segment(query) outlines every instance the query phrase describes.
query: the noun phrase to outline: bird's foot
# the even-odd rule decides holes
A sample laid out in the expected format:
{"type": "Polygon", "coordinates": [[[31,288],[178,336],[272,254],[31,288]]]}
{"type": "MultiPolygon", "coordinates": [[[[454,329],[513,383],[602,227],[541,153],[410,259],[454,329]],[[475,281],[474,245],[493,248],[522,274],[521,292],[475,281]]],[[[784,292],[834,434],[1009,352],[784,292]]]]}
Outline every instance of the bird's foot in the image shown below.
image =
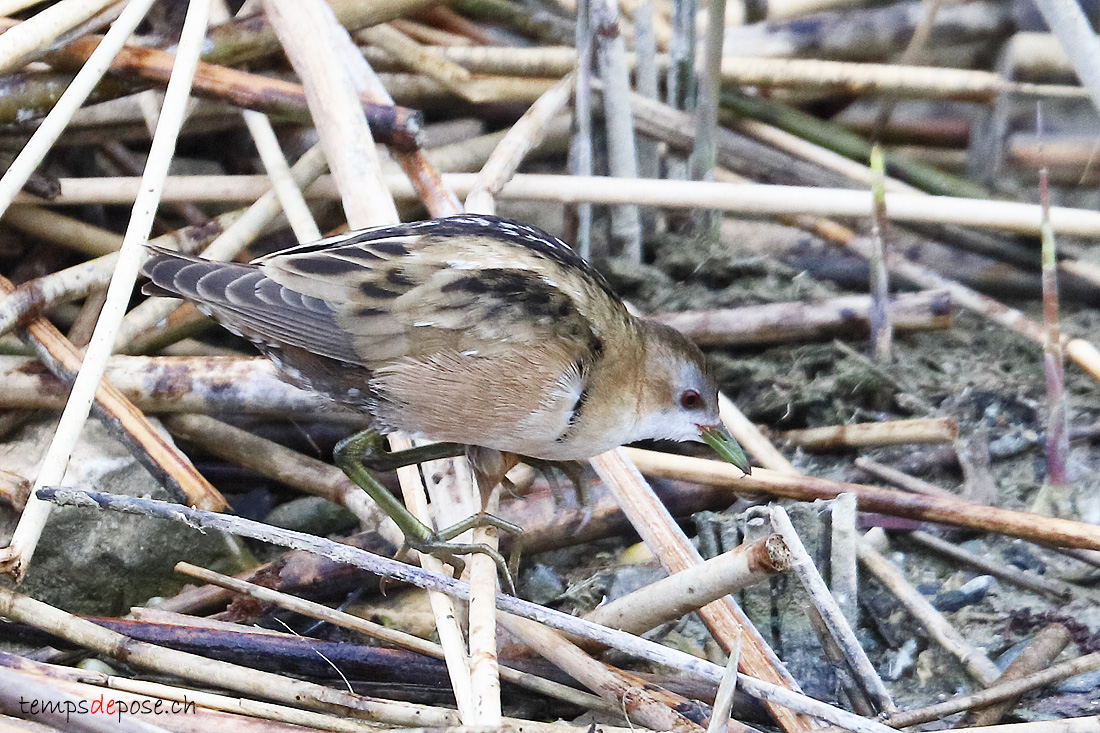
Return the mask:
{"type": "Polygon", "coordinates": [[[407,545],[417,551],[434,557],[451,567],[455,578],[460,577],[465,568],[465,560],[460,556],[474,554],[482,554],[488,557],[496,564],[502,585],[508,594],[515,595],[514,573],[518,566],[523,529],[492,514],[482,513],[470,517],[447,528],[431,533],[426,537],[415,537],[405,536],[407,545]],[[509,561],[496,549],[482,543],[468,543],[450,542],[453,538],[466,531],[477,527],[492,527],[514,536],[509,561]]]}
{"type": "Polygon", "coordinates": [[[558,461],[539,459],[523,456],[520,461],[530,466],[544,477],[547,481],[556,503],[560,505],[565,505],[565,494],[562,489],[561,476],[565,477],[572,486],[578,506],[591,507],[591,497],[588,485],[583,479],[585,463],[578,461],[558,461]]]}
{"type": "Polygon", "coordinates": [[[521,528],[498,517],[484,512],[442,530],[434,531],[418,519],[377,480],[367,468],[394,468],[422,461],[462,455],[465,447],[455,444],[435,444],[391,453],[384,450],[384,438],[377,431],[365,430],[339,442],[334,451],[335,463],[353,482],[365,490],[388,516],[395,521],[405,537],[406,546],[438,558],[453,568],[455,577],[460,576],[465,567],[465,562],[460,556],[475,553],[485,554],[492,559],[499,569],[502,583],[508,593],[515,595],[513,574],[503,556],[496,550],[482,543],[457,543],[449,541],[468,530],[478,527],[493,527],[518,537],[513,543],[511,557],[518,568],[521,528]]]}

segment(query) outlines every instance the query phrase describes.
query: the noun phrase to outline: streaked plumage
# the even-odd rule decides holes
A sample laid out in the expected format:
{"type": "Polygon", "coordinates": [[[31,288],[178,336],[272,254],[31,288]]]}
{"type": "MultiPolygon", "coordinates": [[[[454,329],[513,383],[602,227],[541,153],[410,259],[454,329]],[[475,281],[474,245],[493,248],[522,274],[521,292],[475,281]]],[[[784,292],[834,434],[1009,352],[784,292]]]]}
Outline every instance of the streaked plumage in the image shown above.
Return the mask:
{"type": "Polygon", "coordinates": [[[632,317],[603,278],[563,242],[532,227],[489,216],[468,215],[352,232],[263,257],[249,264],[215,263],[158,249],[143,268],[151,280],[147,293],[185,297],[230,329],[254,341],[294,381],[373,414],[382,432],[400,430],[432,440],[462,443],[549,460],[583,459],[628,442],[648,438],[700,440],[700,430],[718,424],[717,393],[698,349],[677,331],[632,317]]]}

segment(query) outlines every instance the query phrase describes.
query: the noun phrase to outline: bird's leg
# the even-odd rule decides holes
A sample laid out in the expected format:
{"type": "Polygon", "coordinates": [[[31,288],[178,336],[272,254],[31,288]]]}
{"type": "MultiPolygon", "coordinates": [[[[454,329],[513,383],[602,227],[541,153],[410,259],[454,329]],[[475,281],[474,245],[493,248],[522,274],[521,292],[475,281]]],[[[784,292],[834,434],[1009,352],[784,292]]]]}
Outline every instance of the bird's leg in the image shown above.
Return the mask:
{"type": "Polygon", "coordinates": [[[591,507],[591,497],[588,484],[583,481],[584,464],[578,461],[560,461],[540,459],[524,456],[520,460],[540,473],[547,481],[558,505],[565,505],[564,497],[558,479],[558,473],[563,475],[571,482],[579,506],[591,507]]]}
{"type": "Polygon", "coordinates": [[[381,434],[369,428],[341,441],[334,447],[334,462],[355,484],[362,488],[397,525],[404,535],[406,545],[413,549],[436,557],[453,568],[455,577],[460,576],[465,566],[459,555],[479,553],[489,556],[499,568],[507,593],[515,594],[514,584],[506,562],[500,553],[484,544],[470,543],[452,543],[448,541],[468,529],[479,526],[492,526],[506,532],[521,533],[521,528],[484,512],[438,532],[433,530],[416,517],[382,484],[367,470],[367,466],[395,468],[423,461],[462,455],[465,447],[446,443],[436,444],[390,453],[383,450],[381,434]],[[420,448],[435,449],[425,451],[420,448]]]}

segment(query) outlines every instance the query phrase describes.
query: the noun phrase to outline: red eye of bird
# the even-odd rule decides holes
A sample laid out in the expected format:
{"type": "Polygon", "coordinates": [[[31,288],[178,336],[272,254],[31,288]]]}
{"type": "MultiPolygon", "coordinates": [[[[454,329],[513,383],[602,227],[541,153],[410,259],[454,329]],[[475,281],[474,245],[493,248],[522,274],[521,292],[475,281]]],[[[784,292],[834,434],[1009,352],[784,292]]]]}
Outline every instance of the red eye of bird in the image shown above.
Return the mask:
{"type": "Polygon", "coordinates": [[[684,390],[680,397],[680,404],[682,408],[689,410],[695,410],[701,408],[703,405],[703,401],[701,396],[696,390],[684,390]]]}

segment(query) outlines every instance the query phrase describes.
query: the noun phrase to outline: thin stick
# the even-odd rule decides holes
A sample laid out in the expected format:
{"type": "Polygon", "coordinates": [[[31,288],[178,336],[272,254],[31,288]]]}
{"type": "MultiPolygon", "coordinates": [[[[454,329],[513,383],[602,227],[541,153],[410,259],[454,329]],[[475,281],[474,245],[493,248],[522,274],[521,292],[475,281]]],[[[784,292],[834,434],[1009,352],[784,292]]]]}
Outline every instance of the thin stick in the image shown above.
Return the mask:
{"type": "MultiPolygon", "coordinates": [[[[214,585],[229,589],[306,616],[325,621],[339,627],[349,629],[381,641],[415,651],[439,659],[444,659],[442,646],[413,635],[310,601],[180,561],[175,567],[176,571],[214,585]]],[[[598,697],[528,673],[502,666],[500,670],[502,678],[539,693],[606,714],[618,715],[622,711],[616,706],[608,705],[598,697]]]]}
{"type": "Polygon", "coordinates": [[[725,673],[716,694],[710,722],[707,728],[707,733],[724,733],[730,721],[730,716],[736,690],[737,678],[737,669],[739,664],[743,633],[739,632],[734,641],[733,647],[730,651],[725,673]]]}
{"type": "Polygon", "coordinates": [[[793,475],[765,469],[754,469],[751,475],[745,475],[736,467],[720,461],[678,456],[624,447],[624,452],[645,474],[726,487],[739,494],[765,493],[805,501],[834,498],[845,491],[856,494],[862,510],[999,533],[1043,544],[1100,550],[1100,528],[1090,524],[978,504],[957,498],[926,496],[873,486],[836,481],[815,477],[793,475]]]}
{"type": "Polygon", "coordinates": [[[544,139],[549,124],[569,101],[574,87],[575,75],[570,73],[539,98],[509,130],[505,137],[497,146],[481,170],[476,181],[466,199],[467,212],[493,214],[495,208],[493,199],[499,191],[516,172],[524,157],[544,139]]]}
{"type": "Polygon", "coordinates": [[[979,569],[983,572],[1043,596],[1056,603],[1066,603],[1084,589],[1077,589],[1070,585],[1058,580],[1022,571],[1000,562],[991,561],[988,557],[974,553],[930,533],[920,530],[909,532],[910,539],[936,552],[979,569]]]}
{"type": "Polygon", "coordinates": [[[914,493],[951,498],[957,498],[955,494],[936,485],[912,476],[908,474],[865,457],[859,457],[854,461],[854,465],[874,477],[914,493]]]}
{"type": "Polygon", "coordinates": [[[291,169],[282,151],[270,121],[265,114],[250,110],[243,110],[242,115],[252,137],[274,191],[297,240],[304,243],[319,240],[322,235],[314,220],[299,186],[295,182],[291,169]]]}
{"type": "MultiPolygon", "coordinates": [[[[1066,507],[1059,506],[1059,496],[1068,496],[1070,485],[1067,469],[1070,451],[1068,399],[1065,387],[1064,356],[1059,319],[1059,301],[1056,239],[1050,219],[1050,194],[1049,171],[1041,149],[1040,157],[1044,159],[1039,172],[1039,195],[1042,214],[1041,225],[1041,273],[1044,329],[1043,358],[1048,406],[1046,444],[1049,487],[1044,491],[1049,492],[1054,511],[1065,511],[1066,507]]],[[[1042,146],[1042,105],[1037,107],[1037,132],[1042,146]]],[[[1100,68],[1097,68],[1095,81],[1100,85],[1100,68]]],[[[1046,7],[1056,4],[1053,0],[1043,0],[1046,7]]],[[[1100,104],[1100,87],[1097,100],[1100,104]]],[[[1046,8],[1045,14],[1052,11],[1046,8]]]]}
{"type": "MultiPolygon", "coordinates": [[[[568,173],[575,176],[589,176],[594,173],[593,160],[592,101],[593,33],[591,7],[591,0],[577,0],[576,47],[574,59],[577,75],[574,103],[573,125],[574,129],[568,156],[568,173]]],[[[573,206],[576,217],[576,231],[574,241],[581,256],[588,261],[592,256],[592,224],[593,210],[591,204],[582,202],[573,206]]]]}
{"type": "Polygon", "coordinates": [[[836,642],[851,672],[878,712],[893,712],[896,708],[886,687],[871,663],[839,606],[813,562],[785,510],[780,505],[773,505],[770,510],[770,518],[773,529],[782,537],[791,552],[792,568],[801,582],[830,634],[836,642]]]}
{"type": "Polygon", "coordinates": [[[889,300],[889,276],[886,264],[886,227],[888,219],[886,210],[885,167],[881,149],[877,144],[872,147],[870,162],[874,177],[872,185],[874,212],[871,222],[871,256],[870,261],[872,306],[869,314],[873,360],[882,363],[890,363],[892,359],[893,328],[891,318],[889,300]]]}
{"type": "Polygon", "coordinates": [[[940,719],[962,711],[981,707],[1017,697],[1039,688],[1057,684],[1062,681],[1093,672],[1100,668],[1100,652],[1093,652],[1053,666],[1022,678],[997,683],[975,693],[957,696],[943,702],[921,708],[895,713],[884,721],[893,728],[903,728],[940,719]]]}
{"type": "Polygon", "coordinates": [[[984,650],[969,643],[917,589],[910,585],[903,574],[886,558],[878,552],[864,539],[857,544],[859,558],[864,565],[902,604],[940,646],[955,656],[972,677],[986,686],[991,685],[1001,674],[1000,670],[986,655],[984,650]]]}
{"type": "MultiPolygon", "coordinates": [[[[512,200],[554,201],[564,203],[590,202],[600,204],[630,203],[671,208],[692,208],[703,206],[733,213],[768,215],[801,215],[864,218],[872,214],[872,203],[866,191],[760,184],[632,179],[585,176],[518,174],[503,187],[497,197],[512,200]]],[[[1028,234],[1040,234],[1040,206],[1025,203],[887,192],[886,197],[890,221],[901,222],[952,224],[1028,234]]],[[[164,201],[252,201],[269,188],[267,176],[180,176],[169,179],[164,201]]],[[[59,178],[62,194],[47,202],[28,195],[18,196],[15,202],[42,205],[71,205],[93,203],[125,203],[133,201],[140,186],[138,179],[125,177],[59,178]]],[[[1056,206],[1051,208],[1051,221],[1056,233],[1078,236],[1100,236],[1100,212],[1056,206]]],[[[452,173],[443,175],[443,183],[455,191],[468,194],[476,179],[475,174],[452,173]]],[[[416,195],[407,179],[387,175],[386,182],[395,197],[410,201],[416,195]]],[[[306,197],[339,198],[331,179],[323,179],[306,191],[306,197]]],[[[930,289],[944,288],[927,284],[930,289]]]]}
{"type": "Polygon", "coordinates": [[[502,624],[522,641],[558,667],[609,702],[619,704],[631,723],[636,722],[654,730],[682,733],[702,733],[701,727],[687,719],[683,714],[662,702],[649,685],[639,685],[627,674],[591,657],[562,634],[535,622],[505,614],[501,619],[502,624]]]}
{"type": "MultiPolygon", "coordinates": [[[[1058,623],[1052,623],[1043,628],[1034,636],[1023,650],[1005,669],[997,683],[1002,683],[1020,679],[1048,668],[1069,644],[1073,637],[1065,626],[1058,623]]],[[[975,727],[996,724],[1016,707],[1019,701],[1019,696],[991,706],[968,712],[960,727],[975,727]]]]}
{"type": "MultiPolygon", "coordinates": [[[[463,582],[355,548],[318,537],[224,514],[209,512],[166,502],[63,488],[43,488],[38,493],[40,499],[57,503],[147,515],[184,522],[194,527],[215,529],[321,555],[325,557],[369,570],[375,574],[460,598],[469,598],[469,585],[463,582]]],[[[503,611],[539,622],[563,632],[577,635],[659,664],[667,665],[718,684],[723,674],[723,668],[687,653],[510,596],[497,595],[497,607],[503,611]]],[[[892,733],[890,729],[881,724],[852,714],[785,688],[746,674],[739,674],[739,685],[748,694],[776,705],[831,722],[858,733],[892,733]]],[[[0,587],[0,614],[13,618],[8,599],[19,599],[20,608],[28,608],[27,617],[35,617],[34,610],[45,604],[18,596],[0,587]]]]}
{"type": "MultiPolygon", "coordinates": [[[[177,70],[169,84],[161,117],[148,157],[141,191],[136,199],[101,315],[79,373],[34,487],[58,484],[63,480],[72,452],[95,397],[96,388],[102,377],[144,255],[143,248],[151,227],[186,106],[192,74],[197,63],[205,31],[209,0],[194,0],[189,5],[178,48],[177,70]]],[[[33,494],[0,561],[6,572],[21,578],[25,573],[49,514],[49,504],[37,502],[33,494]]]]}
{"type": "MultiPolygon", "coordinates": [[[[591,0],[591,20],[603,89],[603,100],[607,131],[608,156],[610,173],[615,178],[636,179],[638,174],[634,127],[630,105],[630,74],[626,59],[625,44],[618,26],[618,3],[610,0],[591,0]]],[[[612,209],[612,236],[622,247],[622,254],[631,261],[640,263],[642,259],[642,228],[639,208],[633,204],[625,203],[612,209]]]]}
{"type": "Polygon", "coordinates": [[[812,451],[842,450],[847,448],[892,445],[914,443],[953,443],[959,436],[958,421],[953,418],[912,418],[914,419],[842,425],[786,431],[782,435],[790,444],[812,451]]]}
{"type": "Polygon", "coordinates": [[[0,74],[5,74],[16,70],[25,62],[26,57],[47,46],[63,34],[77,27],[109,5],[115,4],[119,0],[62,0],[36,14],[27,20],[7,30],[0,35],[0,74]]]}
{"type": "Polygon", "coordinates": [[[830,521],[830,589],[845,619],[852,628],[857,628],[859,607],[858,598],[859,589],[858,564],[855,545],[857,539],[858,501],[856,495],[849,493],[841,493],[832,501],[830,521]]]}

